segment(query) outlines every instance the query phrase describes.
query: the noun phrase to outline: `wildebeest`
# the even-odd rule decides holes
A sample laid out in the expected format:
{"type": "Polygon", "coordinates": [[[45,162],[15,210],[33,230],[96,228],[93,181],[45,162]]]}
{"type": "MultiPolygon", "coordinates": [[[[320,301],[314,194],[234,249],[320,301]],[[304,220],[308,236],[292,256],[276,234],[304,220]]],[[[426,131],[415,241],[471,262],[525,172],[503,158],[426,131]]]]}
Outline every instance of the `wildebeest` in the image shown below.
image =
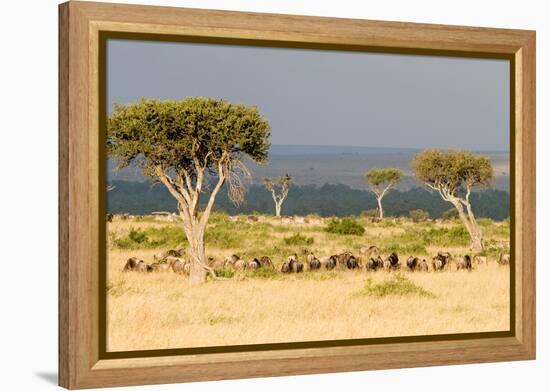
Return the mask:
{"type": "Polygon", "coordinates": [[[359,267],[359,263],[358,259],[350,252],[349,251],[342,253],[337,256],[337,262],[340,268],[352,270],[359,267]]]}
{"type": "Polygon", "coordinates": [[[235,264],[240,258],[238,255],[234,254],[225,259],[224,262],[224,266],[226,267],[230,266],[234,266],[235,264]]]}
{"type": "Polygon", "coordinates": [[[315,255],[310,253],[310,254],[307,255],[306,259],[308,263],[309,267],[309,270],[316,270],[320,269],[321,265],[321,264],[320,260],[315,257],[315,255]]]}
{"type": "Polygon", "coordinates": [[[290,256],[287,260],[283,265],[281,271],[284,273],[292,273],[290,272],[298,273],[303,272],[303,263],[299,262],[296,255],[297,254],[290,256]]]}
{"type": "Polygon", "coordinates": [[[253,215],[249,215],[248,217],[247,215],[247,220],[250,222],[258,222],[259,220],[259,218],[258,217],[253,215]]]}
{"type": "Polygon", "coordinates": [[[207,264],[209,267],[215,270],[223,268],[225,264],[223,260],[212,258],[214,257],[208,257],[207,264]]]}
{"type": "Polygon", "coordinates": [[[488,264],[488,260],[487,256],[475,255],[473,258],[474,261],[479,265],[483,264],[487,266],[488,264]]]}
{"type": "Polygon", "coordinates": [[[375,271],[382,268],[384,264],[384,263],[381,257],[379,256],[375,257],[377,258],[371,258],[367,261],[366,268],[367,271],[375,271]]]}
{"type": "Polygon", "coordinates": [[[262,267],[267,267],[274,268],[273,262],[271,260],[268,256],[262,256],[259,260],[262,267]]]}
{"type": "Polygon", "coordinates": [[[148,266],[144,261],[139,259],[135,257],[130,257],[127,261],[123,269],[123,271],[133,271],[144,272],[148,271],[148,266]]]}
{"type": "Polygon", "coordinates": [[[257,269],[261,267],[261,265],[260,261],[256,258],[255,258],[248,262],[247,268],[253,270],[257,269]]]}
{"type": "Polygon", "coordinates": [[[391,270],[392,269],[396,269],[400,268],[400,264],[398,256],[395,252],[393,252],[387,257],[386,261],[389,261],[391,270]]]}
{"type": "Polygon", "coordinates": [[[113,220],[113,214],[110,213],[106,215],[106,221],[108,222],[112,222],[113,220]]]}
{"type": "Polygon", "coordinates": [[[507,254],[501,253],[497,262],[498,262],[499,265],[509,265],[510,261],[510,254],[507,254]]]}
{"type": "Polygon", "coordinates": [[[411,256],[407,259],[406,263],[407,267],[410,271],[415,271],[420,261],[420,259],[416,257],[411,256]]]}
{"type": "Polygon", "coordinates": [[[471,257],[467,254],[458,261],[457,262],[457,270],[470,270],[471,272],[472,268],[471,257]]]}
{"type": "Polygon", "coordinates": [[[450,253],[446,252],[438,252],[438,253],[432,260],[432,266],[434,271],[440,271],[444,269],[449,264],[452,259],[452,257],[450,253]]]}
{"type": "Polygon", "coordinates": [[[330,256],[325,256],[320,258],[319,260],[321,264],[321,266],[323,266],[328,270],[332,270],[336,267],[337,263],[337,257],[336,255],[332,255],[330,256]]]}
{"type": "Polygon", "coordinates": [[[156,272],[165,272],[170,270],[170,265],[166,262],[155,262],[148,267],[149,271],[156,272]]]}
{"type": "Polygon", "coordinates": [[[157,261],[161,261],[166,259],[169,257],[174,257],[178,258],[182,257],[185,253],[185,249],[183,248],[179,248],[181,249],[171,249],[157,253],[152,257],[157,261]]]}
{"type": "Polygon", "coordinates": [[[418,262],[417,266],[416,266],[418,271],[427,272],[429,271],[429,268],[427,263],[425,259],[422,259],[422,261],[418,262]]]}
{"type": "Polygon", "coordinates": [[[237,259],[239,260],[235,261],[233,265],[236,270],[244,271],[247,267],[247,262],[241,259],[237,259]]]}
{"type": "Polygon", "coordinates": [[[178,258],[174,258],[169,261],[170,266],[175,273],[187,274],[187,276],[190,272],[190,263],[187,261],[182,261],[182,260],[178,258]]]}

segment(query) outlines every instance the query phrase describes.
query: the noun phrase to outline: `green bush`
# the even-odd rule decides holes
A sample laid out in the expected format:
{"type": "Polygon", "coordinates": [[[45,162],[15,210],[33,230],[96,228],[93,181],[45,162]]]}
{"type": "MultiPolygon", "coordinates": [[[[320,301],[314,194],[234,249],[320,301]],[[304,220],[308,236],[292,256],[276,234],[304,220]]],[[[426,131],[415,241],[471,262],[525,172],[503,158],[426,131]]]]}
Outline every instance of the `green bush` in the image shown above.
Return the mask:
{"type": "Polygon", "coordinates": [[[333,233],[341,235],[363,235],[365,231],[364,227],[359,224],[351,218],[344,218],[340,219],[332,218],[329,222],[326,228],[325,227],[326,232],[333,233]]]}
{"type": "Polygon", "coordinates": [[[112,236],[112,241],[115,248],[122,249],[148,249],[172,247],[177,247],[181,246],[187,242],[183,229],[177,226],[164,226],[159,228],[153,227],[145,229],[137,229],[131,228],[129,232],[125,236],[119,237],[112,236]]]}
{"type": "Polygon", "coordinates": [[[377,297],[396,296],[404,296],[415,295],[427,297],[435,297],[435,295],[429,291],[417,285],[413,282],[400,274],[396,274],[391,279],[387,279],[380,283],[376,283],[370,278],[368,279],[364,288],[355,295],[362,296],[373,296],[377,297]]]}
{"type": "Polygon", "coordinates": [[[409,217],[415,222],[425,221],[429,219],[430,219],[430,217],[429,213],[421,209],[414,209],[416,210],[411,210],[409,213],[409,217]]]}
{"type": "Polygon", "coordinates": [[[308,237],[304,236],[299,233],[297,233],[294,235],[283,239],[283,242],[287,245],[310,245],[314,243],[314,238],[312,237],[308,237]]]}

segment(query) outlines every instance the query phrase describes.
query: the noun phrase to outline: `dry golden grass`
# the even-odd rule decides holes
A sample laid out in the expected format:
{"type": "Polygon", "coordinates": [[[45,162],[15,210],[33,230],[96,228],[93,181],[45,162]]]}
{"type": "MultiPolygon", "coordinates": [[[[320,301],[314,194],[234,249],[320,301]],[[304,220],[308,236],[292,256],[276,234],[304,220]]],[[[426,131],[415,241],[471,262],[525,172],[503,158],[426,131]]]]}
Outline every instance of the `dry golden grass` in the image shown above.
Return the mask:
{"type": "MultiPolygon", "coordinates": [[[[126,273],[120,272],[129,256],[137,256],[149,263],[158,249],[123,250],[110,248],[108,256],[107,331],[109,351],[154,349],[361,338],[494,331],[509,330],[509,268],[497,266],[493,259],[489,266],[476,266],[472,272],[450,270],[438,273],[412,273],[402,269],[400,273],[415,284],[433,294],[429,296],[412,295],[379,297],[359,294],[364,290],[368,277],[377,283],[393,278],[394,273],[355,271],[326,272],[306,272],[300,275],[281,275],[274,279],[256,279],[245,273],[232,279],[208,282],[200,286],[190,286],[184,276],[171,273],[126,273]]],[[[261,243],[265,246],[276,244],[293,232],[301,232],[316,239],[313,247],[322,255],[342,251],[350,239],[329,237],[321,231],[298,226],[287,231],[270,233],[261,243]]],[[[121,234],[137,227],[160,226],[157,222],[117,221],[109,225],[109,232],[121,234]]],[[[401,232],[403,226],[385,228],[377,227],[367,229],[369,237],[385,237],[401,232]]],[[[240,248],[209,248],[208,253],[220,257],[244,250],[240,248]]],[[[456,254],[464,253],[468,249],[458,246],[445,248],[456,254]]],[[[437,246],[427,246],[428,254],[443,250],[437,246]]],[[[409,254],[400,254],[402,264],[409,254]]]]}

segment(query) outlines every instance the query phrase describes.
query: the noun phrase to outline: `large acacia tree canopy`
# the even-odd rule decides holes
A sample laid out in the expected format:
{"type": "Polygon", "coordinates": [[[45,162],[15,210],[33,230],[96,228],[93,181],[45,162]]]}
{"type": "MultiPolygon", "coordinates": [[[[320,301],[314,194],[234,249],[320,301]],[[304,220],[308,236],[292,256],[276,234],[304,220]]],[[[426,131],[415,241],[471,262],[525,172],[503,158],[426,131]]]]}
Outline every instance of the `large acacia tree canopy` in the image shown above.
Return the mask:
{"type": "Polygon", "coordinates": [[[483,186],[489,186],[493,177],[493,173],[491,161],[487,156],[476,154],[466,151],[445,151],[432,149],[424,151],[415,156],[412,163],[413,169],[417,178],[427,184],[435,187],[444,186],[452,192],[457,190],[464,185],[470,187],[478,185],[483,186]]]}
{"type": "Polygon", "coordinates": [[[223,158],[228,160],[239,159],[245,155],[259,163],[266,162],[268,155],[270,132],[270,125],[255,106],[249,107],[219,99],[196,97],[189,97],[178,101],[170,100],[142,99],[137,103],[114,106],[114,111],[108,119],[107,134],[107,146],[109,155],[116,158],[119,166],[123,167],[135,162],[144,167],[144,173],[152,175],[152,169],[158,166],[178,172],[184,169],[191,174],[196,174],[196,161],[205,169],[212,169],[223,158]]]}

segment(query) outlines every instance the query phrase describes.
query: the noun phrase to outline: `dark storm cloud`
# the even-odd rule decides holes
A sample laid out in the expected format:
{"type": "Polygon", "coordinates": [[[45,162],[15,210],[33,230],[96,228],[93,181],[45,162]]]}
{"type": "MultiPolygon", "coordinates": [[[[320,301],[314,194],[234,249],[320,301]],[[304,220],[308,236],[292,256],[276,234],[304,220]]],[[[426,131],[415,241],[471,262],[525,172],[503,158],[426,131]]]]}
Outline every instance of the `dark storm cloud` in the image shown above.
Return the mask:
{"type": "Polygon", "coordinates": [[[509,150],[509,65],[507,61],[495,60],[291,49],[175,43],[110,40],[108,44],[108,104],[138,101],[140,96],[165,99],[178,99],[188,96],[211,96],[257,106],[273,125],[272,144],[331,145],[412,148],[440,147],[461,148],[476,150],[509,150]]]}

